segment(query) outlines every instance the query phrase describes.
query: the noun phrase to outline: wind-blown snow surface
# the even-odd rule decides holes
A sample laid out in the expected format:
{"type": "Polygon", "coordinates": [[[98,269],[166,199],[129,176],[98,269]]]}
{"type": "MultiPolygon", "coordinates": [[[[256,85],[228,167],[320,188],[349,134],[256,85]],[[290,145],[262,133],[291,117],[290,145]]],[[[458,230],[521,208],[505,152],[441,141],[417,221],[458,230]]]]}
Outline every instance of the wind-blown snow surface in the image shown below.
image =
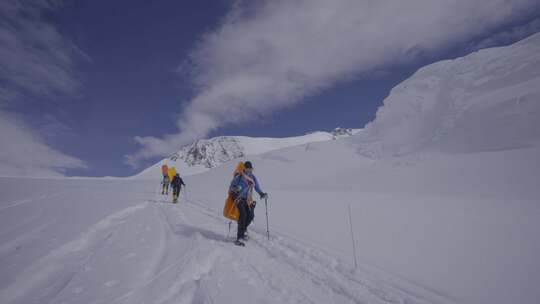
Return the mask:
{"type": "MultiPolygon", "coordinates": [[[[227,236],[227,226],[218,209],[212,208],[219,202],[204,202],[191,195],[191,190],[183,195],[179,205],[170,204],[170,199],[158,193],[157,184],[146,181],[108,181],[87,179],[73,180],[29,180],[0,178],[2,197],[0,208],[1,241],[0,254],[0,303],[294,303],[450,303],[443,297],[405,281],[389,277],[380,271],[360,268],[355,270],[351,265],[305,242],[300,242],[284,234],[272,231],[272,240],[268,241],[259,225],[250,232],[251,238],[245,248],[235,247],[227,236]]],[[[223,191],[221,187],[213,189],[215,194],[223,191]]]]}
{"type": "Polygon", "coordinates": [[[503,150],[540,144],[540,32],[511,46],[485,49],[461,58],[443,61],[424,67],[392,90],[390,96],[384,100],[384,104],[377,112],[376,119],[368,124],[360,137],[364,154],[381,157],[406,155],[414,152],[463,153],[503,150]]]}

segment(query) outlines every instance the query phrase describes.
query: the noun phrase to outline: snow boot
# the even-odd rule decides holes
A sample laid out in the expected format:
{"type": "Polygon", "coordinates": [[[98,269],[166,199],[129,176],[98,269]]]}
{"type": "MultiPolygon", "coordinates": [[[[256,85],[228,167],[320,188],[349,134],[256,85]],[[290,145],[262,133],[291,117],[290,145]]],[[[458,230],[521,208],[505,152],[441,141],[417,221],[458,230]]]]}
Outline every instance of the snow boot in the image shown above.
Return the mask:
{"type": "Polygon", "coordinates": [[[241,242],[238,238],[234,243],[235,245],[243,247],[245,246],[245,243],[241,242]]]}

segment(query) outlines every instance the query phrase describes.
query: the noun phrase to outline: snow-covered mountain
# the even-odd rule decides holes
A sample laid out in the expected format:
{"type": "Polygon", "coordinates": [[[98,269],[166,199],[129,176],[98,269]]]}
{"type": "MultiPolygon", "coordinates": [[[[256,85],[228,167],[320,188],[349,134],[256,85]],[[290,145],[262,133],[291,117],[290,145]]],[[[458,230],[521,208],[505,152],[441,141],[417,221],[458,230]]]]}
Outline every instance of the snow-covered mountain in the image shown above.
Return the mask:
{"type": "MultiPolygon", "coordinates": [[[[480,51],[466,57],[425,67],[394,89],[372,123],[362,132],[315,133],[300,137],[282,139],[223,137],[194,143],[178,152],[173,164],[207,171],[188,176],[177,205],[170,204],[172,197],[160,194],[158,180],[109,179],[25,179],[0,177],[0,303],[259,303],[391,303],[432,304],[476,303],[483,304],[537,303],[540,298],[540,244],[538,240],[540,205],[539,87],[539,34],[511,46],[480,51]],[[268,203],[259,201],[245,248],[232,245],[236,229],[221,214],[236,159],[248,155],[253,162],[258,180],[269,195],[268,203]],[[418,162],[409,162],[406,154],[426,153],[418,162]],[[331,142],[342,134],[349,138],[331,142]]],[[[152,167],[148,174],[159,174],[159,167],[152,167]]]]}
{"type": "Polygon", "coordinates": [[[464,153],[503,150],[532,146],[540,143],[540,32],[511,46],[484,49],[458,59],[441,61],[422,68],[409,78],[394,88],[377,112],[375,120],[367,125],[361,135],[357,136],[363,154],[377,157],[398,156],[417,152],[454,153],[464,153]]]}
{"type": "Polygon", "coordinates": [[[231,160],[244,158],[250,156],[257,155],[271,151],[288,147],[316,142],[340,139],[359,133],[360,129],[342,128],[337,128],[329,132],[314,132],[302,136],[282,138],[258,138],[242,136],[222,136],[209,139],[204,139],[198,140],[191,144],[183,147],[177,152],[164,159],[133,177],[136,178],[159,178],[162,164],[173,166],[183,175],[189,175],[204,172],[231,160]]]}

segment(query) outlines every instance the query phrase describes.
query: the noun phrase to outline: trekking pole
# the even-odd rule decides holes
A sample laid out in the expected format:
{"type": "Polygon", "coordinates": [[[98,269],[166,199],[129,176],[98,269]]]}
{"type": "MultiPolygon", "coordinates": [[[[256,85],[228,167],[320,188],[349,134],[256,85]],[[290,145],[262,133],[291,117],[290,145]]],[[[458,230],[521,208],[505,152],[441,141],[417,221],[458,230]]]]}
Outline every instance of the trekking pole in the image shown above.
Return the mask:
{"type": "Polygon", "coordinates": [[[227,239],[228,239],[230,235],[231,226],[231,222],[230,220],[228,224],[228,228],[227,239]]]}
{"type": "Polygon", "coordinates": [[[267,237],[269,241],[270,239],[269,229],[268,216],[267,199],[267,197],[265,197],[265,198],[265,203],[266,215],[266,219],[267,233],[267,237]]]}

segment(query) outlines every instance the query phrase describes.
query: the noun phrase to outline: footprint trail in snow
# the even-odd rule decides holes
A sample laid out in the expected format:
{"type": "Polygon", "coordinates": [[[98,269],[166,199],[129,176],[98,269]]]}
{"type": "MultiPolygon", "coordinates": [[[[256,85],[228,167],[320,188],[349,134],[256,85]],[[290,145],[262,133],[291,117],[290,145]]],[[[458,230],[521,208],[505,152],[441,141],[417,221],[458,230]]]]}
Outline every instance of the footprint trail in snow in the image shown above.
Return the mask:
{"type": "Polygon", "coordinates": [[[246,302],[263,303],[451,303],[450,300],[403,281],[361,268],[357,269],[318,249],[279,234],[273,234],[271,240],[267,240],[265,231],[250,230],[250,238],[245,247],[234,247],[232,235],[227,238],[227,223],[216,210],[212,210],[202,202],[183,196],[178,204],[172,204],[163,196],[156,194],[151,198],[111,214],[89,227],[75,239],[57,248],[35,261],[16,276],[0,293],[2,303],[240,303],[246,302]]]}

